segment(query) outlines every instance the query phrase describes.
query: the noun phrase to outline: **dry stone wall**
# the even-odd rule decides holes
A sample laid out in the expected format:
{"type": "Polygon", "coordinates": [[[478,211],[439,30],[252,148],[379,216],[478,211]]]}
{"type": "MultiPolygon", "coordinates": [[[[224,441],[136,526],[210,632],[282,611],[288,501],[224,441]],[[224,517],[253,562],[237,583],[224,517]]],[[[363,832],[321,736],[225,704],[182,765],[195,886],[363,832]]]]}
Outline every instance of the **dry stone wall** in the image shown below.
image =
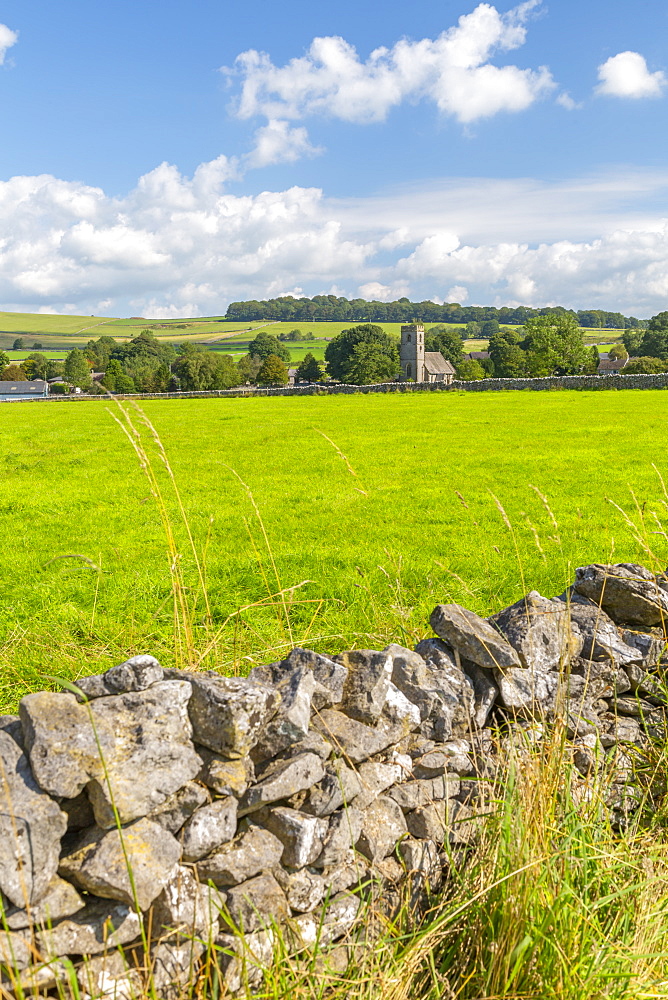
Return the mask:
{"type": "Polygon", "coordinates": [[[578,568],[573,586],[552,600],[534,592],[486,620],[456,604],[437,605],[430,618],[433,633],[412,650],[393,643],[382,650],[349,650],[331,656],[296,647],[284,660],[253,668],[246,678],[166,669],[147,654],[78,681],[78,693],[39,691],[21,699],[18,716],[0,717],[0,887],[4,914],[0,942],[5,992],[55,988],[73,962],[83,996],[122,997],[138,991],[150,969],[158,997],[175,996],[194,977],[203,954],[213,947],[231,992],[258,984],[280,934],[293,953],[330,948],[330,962],[346,964],[364,900],[374,896],[391,906],[390,886],[408,885],[417,906],[426,886],[437,889],[447,860],[446,844],[466,850],[481,834],[481,792],[501,781],[511,749],[527,737],[537,741],[555,719],[562,719],[581,788],[600,770],[608,776],[606,799],[614,823],[623,824],[639,801],[632,779],[631,756],[665,733],[666,705],[662,675],[668,613],[668,577],[632,564],[578,568]]]}

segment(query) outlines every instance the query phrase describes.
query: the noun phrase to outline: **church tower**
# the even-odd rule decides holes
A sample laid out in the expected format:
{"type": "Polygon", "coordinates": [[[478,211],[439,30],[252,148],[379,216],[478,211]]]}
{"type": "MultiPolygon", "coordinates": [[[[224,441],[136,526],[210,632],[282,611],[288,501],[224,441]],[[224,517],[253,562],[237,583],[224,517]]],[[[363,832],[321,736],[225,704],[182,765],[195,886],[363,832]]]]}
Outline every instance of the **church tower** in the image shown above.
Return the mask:
{"type": "Polygon", "coordinates": [[[403,379],[420,382],[424,381],[425,354],[424,341],[424,326],[420,324],[401,325],[400,359],[403,379]]]}

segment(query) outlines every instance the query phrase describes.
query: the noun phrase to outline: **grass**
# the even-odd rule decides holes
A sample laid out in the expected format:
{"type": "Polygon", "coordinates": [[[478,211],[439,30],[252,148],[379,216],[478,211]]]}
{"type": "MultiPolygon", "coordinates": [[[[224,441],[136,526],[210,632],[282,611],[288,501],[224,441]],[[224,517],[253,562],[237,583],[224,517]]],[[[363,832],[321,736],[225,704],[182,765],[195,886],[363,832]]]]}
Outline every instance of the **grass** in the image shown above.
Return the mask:
{"type": "MultiPolygon", "coordinates": [[[[437,601],[455,600],[485,615],[509,604],[532,586],[549,596],[562,591],[577,565],[593,561],[642,559],[643,554],[607,497],[626,507],[632,505],[631,491],[646,510],[662,499],[652,463],[660,456],[668,419],[668,394],[628,391],[325,397],[214,400],[146,401],[144,407],[164,442],[204,566],[211,615],[200,602],[194,612],[196,645],[203,664],[244,672],[252,660],[276,655],[298,641],[323,650],[376,645],[400,638],[408,645],[424,635],[430,611],[437,601]],[[253,506],[231,469],[250,487],[275,557],[274,573],[253,506]],[[513,541],[492,498],[492,492],[509,514],[523,563],[520,576],[513,541]],[[267,594],[298,585],[279,616],[267,594]],[[559,540],[533,487],[548,497],[560,523],[559,540]],[[346,455],[355,477],[324,434],[346,455]]],[[[103,401],[4,406],[0,426],[0,534],[7,542],[0,555],[0,696],[5,710],[12,710],[23,693],[40,685],[40,671],[76,678],[131,652],[151,651],[170,664],[174,655],[171,581],[162,532],[147,482],[103,401]]],[[[201,588],[181,530],[177,542],[192,604],[201,588]]],[[[168,489],[168,510],[177,509],[168,489]]]]}
{"type": "MultiPolygon", "coordinates": [[[[583,561],[642,560],[653,547],[665,563],[665,536],[650,512],[665,508],[666,498],[654,465],[666,436],[668,397],[664,392],[615,392],[222,400],[145,401],[144,413],[96,402],[5,407],[0,424],[0,530],[5,539],[0,564],[0,660],[4,706],[10,711],[23,692],[46,686],[45,674],[66,677],[97,671],[130,652],[155,651],[166,664],[186,662],[243,672],[252,660],[273,658],[296,641],[331,651],[399,639],[409,645],[427,632],[425,620],[435,601],[456,600],[484,614],[513,601],[532,586],[549,595],[560,591],[583,561]],[[642,530],[636,534],[610,499],[629,509],[642,530]]],[[[481,842],[466,855],[453,851],[445,892],[433,896],[427,918],[416,924],[407,901],[369,915],[374,932],[343,977],[285,954],[272,964],[257,996],[270,1000],[634,1000],[668,997],[666,751],[658,746],[644,773],[648,808],[622,834],[610,827],[596,782],[585,783],[574,771],[559,727],[537,750],[519,746],[501,789],[487,789],[481,842]]],[[[221,996],[214,948],[204,978],[183,991],[194,1000],[221,996]]],[[[62,998],[79,994],[63,986],[62,998]]]]}

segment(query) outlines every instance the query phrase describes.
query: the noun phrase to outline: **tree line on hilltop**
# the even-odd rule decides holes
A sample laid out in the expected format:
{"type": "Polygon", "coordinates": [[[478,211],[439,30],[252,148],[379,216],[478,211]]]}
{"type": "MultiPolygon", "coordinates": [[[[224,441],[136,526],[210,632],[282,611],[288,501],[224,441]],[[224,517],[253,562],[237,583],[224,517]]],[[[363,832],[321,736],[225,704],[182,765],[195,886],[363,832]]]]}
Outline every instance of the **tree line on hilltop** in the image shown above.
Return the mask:
{"type": "Polygon", "coordinates": [[[634,329],[643,327],[645,321],[616,312],[601,310],[569,310],[562,307],[548,307],[536,309],[525,307],[463,306],[458,303],[437,304],[431,301],[413,302],[404,297],[391,302],[371,301],[360,298],[350,299],[333,295],[317,295],[311,298],[286,296],[265,300],[250,300],[230,303],[225,318],[232,321],[251,321],[260,320],[310,322],[323,321],[340,322],[405,323],[419,322],[431,324],[450,323],[459,324],[476,323],[481,324],[489,320],[495,320],[500,324],[522,326],[530,319],[550,314],[566,314],[575,318],[579,326],[587,328],[634,329]]]}
{"type": "MultiPolygon", "coordinates": [[[[88,342],[85,348],[70,350],[64,362],[52,361],[36,350],[19,364],[10,362],[9,356],[0,350],[0,380],[60,379],[51,390],[66,392],[71,385],[87,392],[150,393],[228,389],[242,385],[279,386],[287,384],[290,353],[285,343],[314,338],[296,329],[278,337],[261,330],[248,345],[248,353],[236,361],[230,356],[187,341],[178,346],[157,339],[149,329],[123,344],[106,335],[88,342]]],[[[488,342],[487,356],[471,358],[464,348],[467,331],[438,323],[425,333],[425,351],[438,352],[453,364],[458,379],[515,378],[597,373],[599,361],[598,349],[584,344],[584,336],[574,315],[563,311],[531,317],[521,328],[502,326],[494,319],[483,323],[488,342]]],[[[328,343],[323,364],[309,351],[296,369],[296,381],[315,383],[331,380],[357,385],[391,381],[401,376],[398,338],[374,324],[365,323],[345,329],[328,343]]],[[[629,359],[623,371],[628,374],[668,371],[668,310],[650,318],[646,329],[627,329],[622,336],[623,345],[613,347],[609,355],[629,359]]]]}

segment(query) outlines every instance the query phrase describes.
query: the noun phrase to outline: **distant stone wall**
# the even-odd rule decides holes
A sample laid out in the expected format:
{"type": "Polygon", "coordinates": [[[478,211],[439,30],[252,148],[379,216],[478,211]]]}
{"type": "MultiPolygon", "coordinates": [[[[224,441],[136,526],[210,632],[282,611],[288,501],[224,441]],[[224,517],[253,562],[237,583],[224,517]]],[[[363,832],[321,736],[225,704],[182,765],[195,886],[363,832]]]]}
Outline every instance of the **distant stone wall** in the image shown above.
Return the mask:
{"type": "MultiPolygon", "coordinates": [[[[227,390],[193,391],[120,395],[114,398],[125,399],[166,399],[267,396],[299,396],[351,394],[466,391],[470,392],[531,390],[540,391],[565,389],[572,390],[584,390],[663,389],[668,388],[668,373],[651,375],[559,376],[540,378],[500,379],[485,379],[477,381],[454,380],[450,385],[438,382],[430,383],[392,382],[362,386],[354,385],[309,385],[277,388],[241,387],[227,390]]],[[[91,396],[86,394],[49,396],[48,401],[72,402],[109,399],[106,395],[91,396]]],[[[28,400],[5,400],[9,402],[24,402],[28,400]]]]}
{"type": "Polygon", "coordinates": [[[0,964],[29,993],[67,983],[71,959],[83,994],[91,998],[143,995],[148,969],[160,1000],[177,998],[211,948],[232,992],[260,985],[263,969],[272,963],[278,927],[290,954],[307,956],[316,945],[332,968],[342,972],[363,926],[366,900],[391,917],[404,891],[418,908],[447,876],[447,843],[457,845],[463,862],[500,794],[508,766],[541,742],[557,718],[565,724],[574,801],[599,792],[612,823],[620,828],[641,802],[632,765],[655,738],[665,738],[667,708],[659,677],[666,641],[662,624],[668,617],[668,580],[638,565],[580,567],[572,589],[550,600],[534,592],[487,620],[455,604],[437,605],[429,619],[434,633],[411,650],[393,643],[381,651],[352,650],[326,655],[297,647],[281,661],[254,667],[247,678],[165,669],[147,654],[78,680],[78,693],[39,691],[21,698],[18,716],[0,716],[0,886],[3,912],[0,964]]]}

